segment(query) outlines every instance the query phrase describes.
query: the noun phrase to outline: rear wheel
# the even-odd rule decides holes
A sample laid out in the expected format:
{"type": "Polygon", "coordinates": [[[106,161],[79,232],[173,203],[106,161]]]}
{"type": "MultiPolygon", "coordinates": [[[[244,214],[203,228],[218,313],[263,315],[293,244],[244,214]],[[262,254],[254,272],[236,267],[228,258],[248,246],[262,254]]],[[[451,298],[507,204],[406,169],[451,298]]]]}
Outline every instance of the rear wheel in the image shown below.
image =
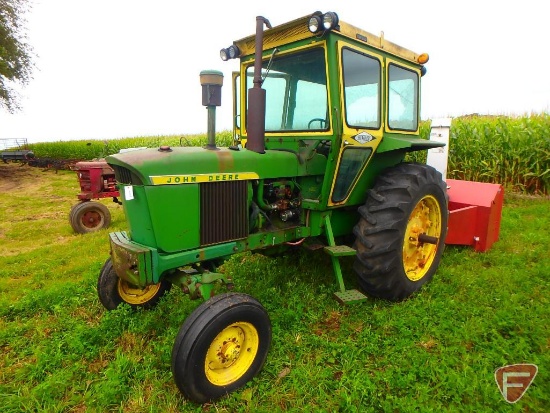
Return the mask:
{"type": "Polygon", "coordinates": [[[439,264],[447,231],[448,211],[446,186],[439,172],[427,165],[404,163],[388,170],[378,178],[373,189],[369,191],[366,204],[359,208],[360,220],[354,229],[356,237],[355,247],[357,252],[354,268],[357,273],[359,286],[370,295],[395,301],[402,300],[417,291],[432,278],[439,264]]]}
{"type": "Polygon", "coordinates": [[[104,204],[93,201],[87,201],[74,205],[71,209],[69,216],[70,223],[74,231],[78,233],[83,234],[96,231],[103,228],[107,228],[110,224],[111,220],[111,216],[108,208],[104,204]]]}
{"type": "Polygon", "coordinates": [[[260,303],[249,295],[237,293],[227,293],[215,296],[202,304],[188,317],[181,327],[174,344],[172,355],[172,370],[176,384],[183,395],[194,402],[201,403],[215,400],[243,386],[261,370],[265,362],[271,341],[271,324],[266,311],[260,303]]]}
{"type": "Polygon", "coordinates": [[[113,310],[117,308],[119,304],[126,303],[135,308],[140,308],[149,309],[155,306],[159,302],[160,298],[168,292],[171,288],[171,284],[164,280],[156,284],[146,286],[145,288],[139,288],[118,277],[112,265],[110,257],[102,267],[98,281],[97,290],[100,301],[106,309],[113,310]]]}

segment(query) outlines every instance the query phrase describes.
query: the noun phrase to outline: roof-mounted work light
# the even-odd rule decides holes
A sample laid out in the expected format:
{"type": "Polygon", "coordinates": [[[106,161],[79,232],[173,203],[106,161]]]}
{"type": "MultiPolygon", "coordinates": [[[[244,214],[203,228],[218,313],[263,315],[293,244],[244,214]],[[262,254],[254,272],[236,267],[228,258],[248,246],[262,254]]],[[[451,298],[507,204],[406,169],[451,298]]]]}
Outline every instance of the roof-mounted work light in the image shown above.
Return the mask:
{"type": "Polygon", "coordinates": [[[225,61],[239,57],[240,53],[239,49],[236,45],[232,45],[227,48],[221,49],[220,52],[220,56],[223,61],[225,61]]]}
{"type": "Polygon", "coordinates": [[[312,16],[311,16],[308,22],[308,28],[310,32],[315,33],[319,31],[321,26],[322,26],[322,20],[320,15],[314,15],[312,16]]]}
{"type": "Polygon", "coordinates": [[[323,15],[323,26],[325,30],[331,30],[335,28],[338,24],[339,20],[337,14],[333,12],[328,12],[323,15]]]}
{"type": "Polygon", "coordinates": [[[317,12],[312,15],[308,21],[308,27],[309,31],[313,33],[317,33],[323,31],[329,31],[335,29],[338,25],[339,19],[336,13],[332,12],[323,13],[317,12]]]}

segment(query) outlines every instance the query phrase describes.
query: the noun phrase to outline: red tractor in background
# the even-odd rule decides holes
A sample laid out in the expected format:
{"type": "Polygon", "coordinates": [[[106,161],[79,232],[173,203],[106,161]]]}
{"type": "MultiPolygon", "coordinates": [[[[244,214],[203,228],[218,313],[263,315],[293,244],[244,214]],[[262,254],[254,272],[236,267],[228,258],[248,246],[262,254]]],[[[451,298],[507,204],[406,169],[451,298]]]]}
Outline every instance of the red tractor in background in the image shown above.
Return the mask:
{"type": "Polygon", "coordinates": [[[102,203],[92,200],[112,197],[114,203],[121,204],[117,197],[120,195],[116,185],[115,173],[105,160],[99,160],[97,161],[87,161],[77,162],[73,168],[77,175],[81,191],[77,196],[80,202],[74,205],[71,209],[69,216],[70,223],[75,232],[83,234],[96,231],[109,226],[111,221],[111,215],[108,208],[102,203]]]}

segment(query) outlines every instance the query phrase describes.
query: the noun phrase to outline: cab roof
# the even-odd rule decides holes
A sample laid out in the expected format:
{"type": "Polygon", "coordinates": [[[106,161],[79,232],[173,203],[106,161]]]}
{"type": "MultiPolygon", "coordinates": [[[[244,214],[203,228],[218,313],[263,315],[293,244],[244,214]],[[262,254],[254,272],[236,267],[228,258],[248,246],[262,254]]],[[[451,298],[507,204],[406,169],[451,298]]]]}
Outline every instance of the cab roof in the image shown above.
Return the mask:
{"type": "MultiPolygon", "coordinates": [[[[411,62],[418,64],[418,59],[420,55],[412,51],[387,40],[384,38],[383,33],[378,36],[347,23],[340,21],[338,25],[332,32],[336,32],[342,36],[367,45],[386,53],[394,55],[411,62]]],[[[311,33],[308,29],[308,22],[313,13],[299,18],[264,31],[264,35],[263,49],[267,50],[296,41],[319,37],[319,34],[311,33]]],[[[252,55],[255,51],[255,35],[252,35],[236,41],[233,43],[241,50],[241,56],[252,55]]]]}

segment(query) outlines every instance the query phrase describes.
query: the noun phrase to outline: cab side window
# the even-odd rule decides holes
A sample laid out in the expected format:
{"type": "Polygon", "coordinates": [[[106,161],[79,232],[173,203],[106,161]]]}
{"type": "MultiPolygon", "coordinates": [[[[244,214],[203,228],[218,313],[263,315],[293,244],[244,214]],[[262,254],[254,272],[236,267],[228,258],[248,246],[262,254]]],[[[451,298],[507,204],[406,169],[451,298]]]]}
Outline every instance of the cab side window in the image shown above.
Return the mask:
{"type": "Polygon", "coordinates": [[[347,48],[342,49],[342,57],[344,88],[344,99],[346,123],[351,127],[378,129],[381,121],[380,110],[380,82],[381,66],[379,61],[372,57],[347,48]]]}
{"type": "Polygon", "coordinates": [[[406,69],[395,64],[391,63],[388,70],[389,78],[388,111],[388,125],[390,129],[409,131],[416,131],[418,127],[418,108],[419,104],[418,93],[419,86],[418,74],[412,70],[406,69]]]}

